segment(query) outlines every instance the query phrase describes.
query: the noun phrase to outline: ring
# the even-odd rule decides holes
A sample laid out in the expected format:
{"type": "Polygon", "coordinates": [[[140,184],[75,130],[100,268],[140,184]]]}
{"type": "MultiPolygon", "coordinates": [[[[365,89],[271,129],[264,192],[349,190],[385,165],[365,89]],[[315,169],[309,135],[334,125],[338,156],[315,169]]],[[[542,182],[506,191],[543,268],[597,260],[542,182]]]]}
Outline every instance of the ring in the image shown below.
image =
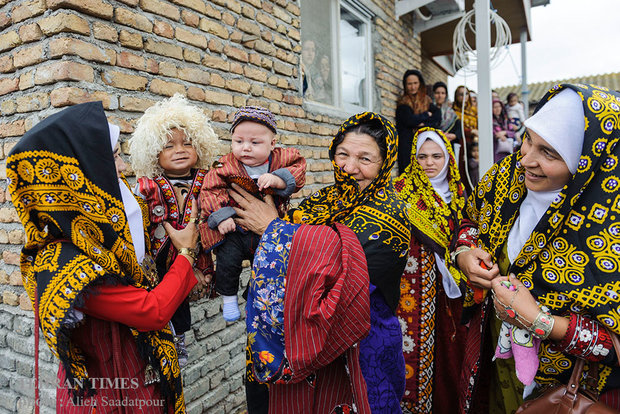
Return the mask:
{"type": "Polygon", "coordinates": [[[195,217],[191,217],[188,219],[188,223],[197,223],[199,220],[199,218],[195,217]]]}

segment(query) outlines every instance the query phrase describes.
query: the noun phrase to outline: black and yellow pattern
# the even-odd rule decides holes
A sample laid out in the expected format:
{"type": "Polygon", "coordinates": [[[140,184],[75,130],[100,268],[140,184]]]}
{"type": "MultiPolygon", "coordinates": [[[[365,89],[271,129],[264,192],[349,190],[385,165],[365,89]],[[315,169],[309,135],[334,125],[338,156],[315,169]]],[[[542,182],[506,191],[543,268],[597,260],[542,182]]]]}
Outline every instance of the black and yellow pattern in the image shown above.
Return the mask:
{"type": "Polygon", "coordinates": [[[303,201],[298,208],[290,210],[287,215],[287,219],[295,223],[320,224],[342,223],[352,229],[356,234],[366,254],[369,264],[370,281],[379,288],[390,307],[395,310],[399,297],[399,279],[406,261],[411,232],[404,202],[398,198],[391,181],[391,170],[397,158],[397,133],[392,123],[380,115],[372,112],[365,112],[353,116],[343,123],[330,146],[329,153],[334,169],[335,184],[319,190],[303,201]],[[386,157],[376,177],[366,188],[361,191],[356,180],[335,164],[334,157],[336,148],[334,142],[350,128],[366,122],[377,122],[387,131],[386,144],[386,157]],[[399,268],[399,272],[390,271],[399,268]]]}
{"type": "MultiPolygon", "coordinates": [[[[34,127],[16,145],[7,159],[7,181],[12,200],[26,233],[26,242],[21,255],[21,271],[25,288],[32,302],[38,297],[38,307],[41,329],[50,348],[64,366],[69,378],[88,379],[83,353],[70,340],[72,325],[66,321],[73,308],[83,300],[82,294],[98,283],[118,282],[146,289],[152,288],[155,281],[149,279],[137,261],[116,175],[107,122],[101,102],[78,105],[51,116],[34,127]]],[[[143,355],[159,373],[162,380],[162,393],[175,407],[175,412],[185,412],[180,371],[171,332],[166,329],[147,333],[131,330],[143,355]]],[[[139,200],[144,218],[148,217],[145,204],[139,200]]]]}
{"type": "MultiPolygon", "coordinates": [[[[541,219],[509,270],[517,275],[538,301],[547,306],[556,315],[572,312],[591,316],[616,333],[620,333],[620,202],[620,168],[617,161],[620,156],[620,93],[593,85],[567,85],[554,86],[545,96],[537,110],[556,94],[567,87],[576,91],[582,99],[585,116],[585,136],[582,153],[576,173],[541,219]]],[[[510,231],[526,193],[524,170],[520,163],[522,156],[519,152],[505,158],[493,167],[482,179],[468,202],[467,215],[478,225],[480,246],[497,259],[510,231]]],[[[557,375],[572,369],[566,358],[550,350],[545,341],[540,351],[541,365],[536,381],[544,383],[553,381],[557,375]]],[[[610,374],[610,369],[606,368],[601,374],[601,387],[610,374]]]]}
{"type": "Polygon", "coordinates": [[[457,228],[463,217],[463,209],[465,205],[464,190],[457,164],[450,142],[442,131],[434,128],[425,127],[417,131],[413,138],[411,162],[405,171],[395,182],[399,197],[407,203],[409,218],[412,224],[412,231],[417,239],[433,248],[444,257],[446,265],[457,284],[465,280],[463,274],[452,262],[449,248],[457,228]],[[437,133],[442,139],[448,154],[449,170],[447,178],[451,195],[451,200],[448,205],[435,191],[428,177],[417,160],[417,149],[418,138],[421,133],[429,130],[437,133]]]}

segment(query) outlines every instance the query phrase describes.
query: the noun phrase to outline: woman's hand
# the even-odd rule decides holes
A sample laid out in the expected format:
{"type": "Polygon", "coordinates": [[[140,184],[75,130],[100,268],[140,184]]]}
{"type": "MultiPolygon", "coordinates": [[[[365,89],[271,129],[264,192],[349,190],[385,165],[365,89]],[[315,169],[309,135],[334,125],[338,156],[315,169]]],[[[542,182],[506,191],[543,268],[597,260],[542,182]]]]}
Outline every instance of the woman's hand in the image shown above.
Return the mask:
{"type": "Polygon", "coordinates": [[[513,273],[509,276],[499,276],[491,281],[492,289],[494,294],[493,297],[496,313],[499,318],[516,326],[527,329],[530,328],[531,324],[536,318],[540,310],[534,298],[530,292],[519,280],[513,273]],[[510,284],[515,288],[509,288],[510,284]]]}
{"type": "Polygon", "coordinates": [[[266,195],[263,202],[256,198],[237,185],[232,183],[232,190],[229,190],[229,195],[236,201],[240,208],[235,208],[236,215],[235,222],[245,228],[261,236],[267,227],[275,219],[279,217],[273,199],[270,195],[266,195]]]}
{"type": "Polygon", "coordinates": [[[499,269],[497,264],[493,264],[491,255],[485,251],[479,248],[476,248],[460,253],[456,258],[457,263],[462,272],[467,276],[472,285],[486,289],[491,288],[491,281],[499,275],[499,269]],[[481,266],[481,261],[484,262],[487,268],[481,266]]]}
{"type": "Polygon", "coordinates": [[[453,141],[457,138],[456,134],[452,133],[447,133],[445,134],[449,141],[453,141]]]}
{"type": "Polygon", "coordinates": [[[192,202],[192,209],[189,223],[187,225],[183,230],[176,230],[170,223],[166,222],[163,223],[165,229],[174,247],[178,250],[182,248],[195,249],[198,242],[198,233],[195,222],[196,222],[198,214],[197,205],[196,201],[192,202]]]}
{"type": "Polygon", "coordinates": [[[503,131],[498,131],[495,135],[497,136],[495,137],[501,140],[501,141],[505,141],[507,137],[507,132],[502,130],[503,131]]]}

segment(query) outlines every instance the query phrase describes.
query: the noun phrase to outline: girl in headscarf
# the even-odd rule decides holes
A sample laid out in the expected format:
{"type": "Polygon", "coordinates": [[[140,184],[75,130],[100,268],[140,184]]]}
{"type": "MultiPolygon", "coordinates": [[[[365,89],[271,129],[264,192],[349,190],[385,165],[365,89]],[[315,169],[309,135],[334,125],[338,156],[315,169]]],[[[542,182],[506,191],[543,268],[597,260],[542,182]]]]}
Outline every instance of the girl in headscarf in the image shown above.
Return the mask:
{"type": "Polygon", "coordinates": [[[321,413],[328,412],[397,413],[404,388],[404,367],[401,331],[395,313],[399,298],[400,277],[406,262],[410,231],[404,203],[398,198],[391,184],[390,173],[396,159],[396,134],[393,125],[380,115],[368,112],[353,116],[342,125],[329,148],[334,167],[335,184],[319,190],[286,215],[292,223],[277,220],[275,214],[261,211],[265,204],[245,194],[241,197],[234,195],[242,208],[237,211],[238,223],[263,235],[255,258],[248,296],[247,319],[249,355],[254,365],[252,371],[262,382],[270,382],[270,413],[321,413]],[[276,276],[266,276],[272,262],[276,276]],[[334,244],[332,235],[339,235],[340,242],[334,244]],[[350,242],[348,234],[353,236],[355,243],[350,242]]]}
{"type": "Polygon", "coordinates": [[[449,141],[442,132],[431,128],[423,128],[416,133],[413,140],[414,148],[411,163],[394,184],[399,196],[409,207],[409,219],[412,225],[412,236],[409,248],[408,261],[401,279],[401,294],[397,314],[403,333],[403,351],[406,365],[407,383],[404,397],[401,404],[405,413],[453,413],[458,411],[458,401],[452,397],[458,385],[458,377],[453,374],[459,372],[463,358],[463,341],[466,335],[466,329],[460,325],[462,307],[461,292],[457,284],[465,277],[453,264],[449,254],[460,221],[465,200],[457,165],[449,141]]]}
{"type": "Polygon", "coordinates": [[[460,121],[461,119],[463,124],[463,129],[467,143],[477,140],[478,135],[477,114],[477,107],[473,105],[471,96],[469,91],[465,86],[461,85],[455,91],[453,105],[453,109],[460,121]]]}
{"type": "Polygon", "coordinates": [[[134,197],[121,173],[125,166],[118,153],[119,127],[108,124],[100,101],[71,107],[49,117],[28,131],[13,149],[7,159],[8,188],[26,234],[26,242],[21,255],[21,270],[24,286],[35,309],[35,324],[39,321],[45,340],[60,363],[58,375],[57,412],[69,413],[114,412],[121,405],[141,408],[148,413],[185,412],[181,376],[172,335],[167,325],[174,312],[196,283],[192,268],[197,240],[195,224],[191,223],[185,230],[176,231],[166,222],[166,229],[180,254],[158,287],[154,262],[145,255],[149,248],[143,218],[148,216],[144,203],[134,197]]]}
{"type": "MultiPolygon", "coordinates": [[[[611,340],[612,335],[620,333],[619,303],[620,263],[616,242],[620,233],[617,216],[620,211],[620,194],[618,158],[620,154],[620,94],[592,85],[557,85],[544,96],[535,113],[526,123],[527,130],[521,150],[497,162],[483,178],[470,198],[466,209],[468,221],[464,220],[454,254],[470,285],[482,295],[469,290],[465,303],[470,320],[466,357],[461,378],[461,406],[463,412],[510,412],[517,409],[523,398],[539,385],[567,382],[577,358],[599,363],[599,381],[596,387],[601,393],[601,400],[616,409],[620,409],[620,371],[611,340]],[[538,342],[538,359],[534,359],[534,382],[524,388],[519,371],[532,369],[529,360],[498,359],[492,365],[484,350],[494,348],[498,342],[501,322],[492,315],[526,332],[538,342]],[[493,297],[481,289],[492,289],[493,297]]],[[[514,344],[519,339],[509,333],[509,340],[514,344]]]]}
{"type": "Polygon", "coordinates": [[[513,152],[516,137],[514,131],[509,123],[503,103],[499,100],[493,100],[492,108],[493,118],[493,130],[494,162],[497,162],[513,152]]]}
{"type": "Polygon", "coordinates": [[[399,99],[397,103],[395,121],[398,134],[398,170],[400,175],[404,172],[410,161],[412,146],[412,139],[415,132],[420,128],[425,126],[436,127],[440,122],[441,111],[436,106],[432,104],[431,98],[427,95],[426,86],[422,75],[420,71],[414,69],[406,71],[403,77],[403,94],[399,99]]]}

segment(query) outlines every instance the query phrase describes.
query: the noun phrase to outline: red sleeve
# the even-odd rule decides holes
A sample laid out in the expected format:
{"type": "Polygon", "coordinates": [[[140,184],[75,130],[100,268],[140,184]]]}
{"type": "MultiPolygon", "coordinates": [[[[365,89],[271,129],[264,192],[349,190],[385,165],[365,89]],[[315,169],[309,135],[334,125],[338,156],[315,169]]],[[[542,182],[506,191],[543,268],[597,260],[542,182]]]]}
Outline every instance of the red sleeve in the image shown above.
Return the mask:
{"type": "Polygon", "coordinates": [[[286,167],[293,176],[295,180],[296,186],[295,192],[299,191],[305,185],[306,167],[306,160],[296,148],[289,148],[286,154],[284,161],[286,167]]]}
{"type": "Polygon", "coordinates": [[[159,285],[150,291],[132,286],[116,285],[107,285],[98,287],[96,293],[87,297],[82,310],[87,314],[100,319],[118,322],[141,331],[149,331],[162,329],[170,320],[172,316],[179,306],[188,295],[197,282],[188,259],[179,255],[159,285]]]}

